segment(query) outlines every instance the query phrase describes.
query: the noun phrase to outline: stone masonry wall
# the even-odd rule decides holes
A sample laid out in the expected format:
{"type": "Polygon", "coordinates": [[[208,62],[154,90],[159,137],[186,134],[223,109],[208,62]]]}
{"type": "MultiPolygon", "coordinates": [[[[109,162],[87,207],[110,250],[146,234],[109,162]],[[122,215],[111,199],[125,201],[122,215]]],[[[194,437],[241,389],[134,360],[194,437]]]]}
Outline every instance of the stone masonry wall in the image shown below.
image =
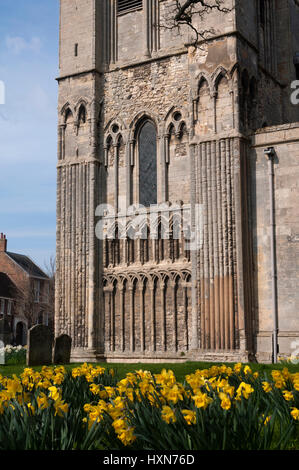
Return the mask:
{"type": "MultiPolygon", "coordinates": [[[[115,15],[117,0],[61,0],[58,154],[57,251],[56,332],[71,333],[78,360],[89,350],[90,358],[102,353],[112,360],[142,357],[162,360],[166,352],[172,361],[182,351],[199,351],[202,356],[221,351],[244,358],[253,351],[254,325],[258,331],[258,351],[267,355],[269,328],[269,292],[262,277],[256,278],[255,292],[260,306],[254,316],[251,308],[252,276],[250,210],[246,194],[251,195],[256,248],[267,243],[259,234],[265,230],[265,217],[260,218],[259,212],[265,186],[263,162],[254,160],[254,151],[260,159],[260,149],[272,131],[261,132],[253,139],[250,176],[248,172],[248,133],[265,124],[278,125],[291,119],[287,109],[283,109],[284,84],[273,74],[276,66],[286,73],[284,80],[289,79],[287,68],[273,60],[273,43],[269,42],[271,21],[267,25],[267,51],[261,48],[257,27],[258,15],[252,1],[245,20],[243,16],[247,2],[227,0],[224,5],[238,7],[226,15],[215,10],[202,22],[195,20],[197,26],[213,30],[208,41],[197,49],[185,45],[193,39],[189,29],[157,29],[156,18],[169,14],[173,5],[172,0],[144,0],[142,9],[123,15],[115,15]],[[169,257],[144,260],[140,243],[132,258],[132,244],[125,245],[121,262],[104,263],[105,251],[95,236],[95,209],[100,202],[109,202],[117,210],[139,200],[138,129],[147,120],[153,121],[157,135],[157,174],[158,202],[195,204],[205,202],[204,240],[202,250],[175,261],[169,257]],[[255,186],[258,192],[255,200],[252,190],[255,186]]],[[[278,129],[278,140],[286,176],[288,147],[294,140],[293,130],[287,130],[290,144],[283,143],[278,129]]],[[[288,192],[286,205],[278,214],[282,224],[287,220],[287,212],[294,210],[293,197],[288,192]]],[[[283,302],[291,291],[283,280],[280,286],[280,298],[283,302]]],[[[291,232],[287,247],[296,247],[296,233],[291,232]]],[[[294,331],[297,327],[291,306],[288,315],[294,331]]],[[[262,275],[267,279],[267,269],[261,260],[262,275]]],[[[282,13],[287,16],[287,1],[283,0],[282,13]]],[[[282,42],[282,31],[278,27],[276,40],[282,42]]],[[[287,193],[281,173],[282,194],[287,193]]],[[[262,256],[255,248],[255,257],[262,256]]]]}
{"type": "Polygon", "coordinates": [[[275,147],[274,171],[276,240],[278,307],[278,332],[279,352],[282,356],[296,353],[291,343],[299,339],[298,309],[299,299],[298,285],[299,279],[299,239],[298,194],[299,169],[298,165],[299,153],[299,123],[276,127],[270,127],[260,131],[252,137],[252,145],[250,154],[251,168],[252,227],[253,233],[255,300],[257,340],[256,338],[257,357],[260,361],[271,360],[272,345],[271,340],[273,328],[272,294],[271,287],[270,220],[268,162],[263,152],[266,147],[275,147]]]}

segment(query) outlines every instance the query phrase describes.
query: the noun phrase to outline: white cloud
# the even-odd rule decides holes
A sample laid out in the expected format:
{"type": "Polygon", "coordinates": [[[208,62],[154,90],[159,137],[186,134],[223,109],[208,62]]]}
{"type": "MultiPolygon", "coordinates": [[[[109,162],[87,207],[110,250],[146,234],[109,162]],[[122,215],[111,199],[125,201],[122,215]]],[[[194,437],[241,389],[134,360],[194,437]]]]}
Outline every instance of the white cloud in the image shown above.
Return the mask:
{"type": "Polygon", "coordinates": [[[8,36],[6,38],[6,45],[9,50],[10,51],[14,54],[19,54],[23,52],[24,51],[31,51],[36,53],[40,51],[42,47],[42,42],[40,38],[38,37],[32,37],[30,41],[26,41],[23,37],[17,36],[14,37],[8,36]]]}

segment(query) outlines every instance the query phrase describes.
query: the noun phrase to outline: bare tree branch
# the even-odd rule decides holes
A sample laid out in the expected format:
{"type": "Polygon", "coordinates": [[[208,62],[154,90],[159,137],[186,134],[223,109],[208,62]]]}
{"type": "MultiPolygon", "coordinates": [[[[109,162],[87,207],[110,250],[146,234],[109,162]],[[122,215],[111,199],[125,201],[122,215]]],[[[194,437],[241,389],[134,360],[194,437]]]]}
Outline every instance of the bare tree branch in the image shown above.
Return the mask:
{"type": "Polygon", "coordinates": [[[192,30],[194,34],[194,40],[190,41],[194,47],[200,42],[204,42],[209,37],[215,33],[214,28],[201,29],[197,26],[194,25],[194,19],[199,18],[202,22],[206,16],[214,10],[224,13],[228,13],[232,10],[224,6],[225,0],[186,0],[182,2],[181,0],[174,0],[173,5],[173,10],[170,11],[169,18],[163,23],[158,26],[162,28],[170,30],[177,29],[179,34],[181,26],[186,26],[192,30]]]}
{"type": "Polygon", "coordinates": [[[214,9],[216,9],[225,13],[230,11],[228,8],[222,7],[224,0],[214,0],[210,1],[200,0],[186,0],[183,4],[178,0],[176,0],[177,9],[177,13],[174,20],[178,22],[182,21],[192,23],[192,16],[195,12],[191,10],[194,5],[199,5],[201,9],[199,9],[197,14],[202,15],[214,9]]]}

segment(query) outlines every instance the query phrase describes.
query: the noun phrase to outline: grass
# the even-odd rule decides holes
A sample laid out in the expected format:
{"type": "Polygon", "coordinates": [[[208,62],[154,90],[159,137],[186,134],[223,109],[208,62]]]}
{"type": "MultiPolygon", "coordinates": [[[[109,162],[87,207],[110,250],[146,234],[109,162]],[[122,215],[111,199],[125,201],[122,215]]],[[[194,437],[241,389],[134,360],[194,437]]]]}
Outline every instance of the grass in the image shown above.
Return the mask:
{"type": "MultiPolygon", "coordinates": [[[[97,365],[108,368],[113,368],[117,373],[120,379],[125,377],[128,372],[132,372],[139,369],[148,370],[154,373],[159,373],[164,368],[173,370],[176,376],[177,380],[183,382],[186,375],[192,373],[198,369],[205,369],[215,365],[219,365],[224,364],[233,367],[234,363],[195,362],[187,362],[183,363],[115,363],[98,363],[97,365]]],[[[299,364],[285,363],[272,364],[248,363],[253,372],[259,372],[260,375],[269,375],[273,369],[281,370],[286,366],[291,373],[299,372],[299,364]]],[[[13,374],[20,375],[23,371],[26,365],[11,365],[0,365],[0,374],[4,376],[12,376],[13,374]]],[[[79,362],[65,365],[66,369],[71,369],[80,365],[79,362]]],[[[43,366],[37,366],[32,368],[39,371],[40,371],[43,366]]]]}

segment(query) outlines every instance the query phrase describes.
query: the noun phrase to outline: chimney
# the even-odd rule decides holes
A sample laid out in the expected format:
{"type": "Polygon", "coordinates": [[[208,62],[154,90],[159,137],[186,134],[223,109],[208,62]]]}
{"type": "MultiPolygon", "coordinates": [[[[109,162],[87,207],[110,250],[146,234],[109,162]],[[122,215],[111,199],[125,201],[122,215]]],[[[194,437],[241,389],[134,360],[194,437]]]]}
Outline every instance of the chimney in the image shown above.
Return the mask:
{"type": "Polygon", "coordinates": [[[6,252],[7,248],[7,242],[6,235],[5,235],[2,233],[1,232],[0,239],[0,252],[6,252]]]}

